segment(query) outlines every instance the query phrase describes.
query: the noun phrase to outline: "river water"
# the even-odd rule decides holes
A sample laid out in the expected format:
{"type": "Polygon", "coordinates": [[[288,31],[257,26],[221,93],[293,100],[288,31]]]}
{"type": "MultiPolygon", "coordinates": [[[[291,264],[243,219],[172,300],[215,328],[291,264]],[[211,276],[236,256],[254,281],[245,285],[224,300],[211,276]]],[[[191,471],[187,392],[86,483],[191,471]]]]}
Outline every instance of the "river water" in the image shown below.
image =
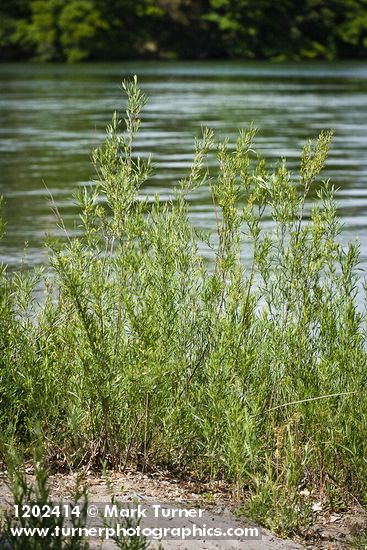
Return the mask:
{"type": "MultiPolygon", "coordinates": [[[[202,125],[211,126],[222,136],[234,141],[237,127],[247,127],[252,121],[259,130],[255,148],[273,163],[278,157],[286,157],[291,168],[297,168],[300,151],[307,138],[314,137],[324,128],[334,128],[335,136],[324,176],[329,177],[340,189],[337,196],[340,215],[344,225],[343,242],[358,237],[361,243],[362,266],[367,268],[367,63],[321,63],[290,64],[209,62],[152,63],[139,63],[67,65],[0,64],[0,193],[5,197],[6,203],[3,213],[7,223],[7,234],[0,246],[0,259],[8,264],[11,269],[18,269],[21,263],[27,266],[38,265],[44,261],[45,254],[43,244],[46,233],[58,234],[55,218],[51,211],[48,196],[50,191],[71,232],[77,215],[71,194],[77,187],[91,181],[94,176],[89,153],[103,140],[105,127],[114,110],[124,110],[124,101],[120,86],[121,80],[136,73],[144,90],[150,99],[144,113],[142,129],[136,145],[141,154],[153,153],[157,174],[144,189],[144,194],[160,193],[163,198],[169,196],[173,186],[188,169],[192,157],[194,136],[198,136],[202,125]]],[[[214,217],[208,192],[202,189],[192,200],[191,211],[193,223],[199,227],[214,228],[214,217]]]]}

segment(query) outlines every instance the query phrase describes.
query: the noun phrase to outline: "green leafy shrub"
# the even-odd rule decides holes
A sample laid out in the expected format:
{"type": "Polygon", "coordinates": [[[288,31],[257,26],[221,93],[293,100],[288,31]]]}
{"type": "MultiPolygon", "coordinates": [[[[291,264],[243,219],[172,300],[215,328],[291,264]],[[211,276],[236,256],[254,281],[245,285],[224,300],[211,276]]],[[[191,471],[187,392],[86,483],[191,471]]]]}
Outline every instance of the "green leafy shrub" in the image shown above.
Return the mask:
{"type": "Polygon", "coordinates": [[[128,97],[125,126],[115,113],[102,146],[93,153],[98,182],[76,193],[80,211],[80,237],[49,243],[52,281],[42,274],[11,275],[1,270],[1,427],[6,445],[10,440],[26,447],[33,445],[35,422],[40,426],[48,455],[73,467],[88,462],[98,467],[105,461],[117,469],[132,463],[143,469],[160,465],[187,469],[201,477],[222,478],[237,484],[239,494],[249,493],[252,513],[275,529],[289,531],[299,513],[289,518],[289,510],[308,509],[299,492],[305,486],[315,498],[326,498],[336,492],[366,500],[366,455],[367,449],[365,317],[358,307],[358,245],[342,248],[333,187],[328,181],[315,185],[326,159],[332,135],[323,131],[315,143],[308,142],[302,153],[299,175],[292,175],[282,161],[271,171],[253,149],[254,129],[240,131],[234,148],[226,142],[217,142],[212,130],[206,130],[197,142],[191,172],[176,186],[174,199],[163,203],[157,195],[152,202],[139,191],[152,173],[152,162],[137,157],[132,148],[146,99],[135,80],[123,86],[128,97]],[[194,229],[189,221],[189,196],[204,186],[210,189],[217,232],[212,236],[194,229]],[[41,275],[47,283],[44,301],[40,307],[35,306],[32,289],[41,275]],[[208,265],[201,252],[199,240],[213,252],[213,264],[208,265]],[[216,155],[218,171],[209,171],[207,159],[216,155]],[[241,260],[245,249],[252,251],[251,266],[241,260]],[[311,190],[314,198],[311,210],[307,201],[311,190]]]}

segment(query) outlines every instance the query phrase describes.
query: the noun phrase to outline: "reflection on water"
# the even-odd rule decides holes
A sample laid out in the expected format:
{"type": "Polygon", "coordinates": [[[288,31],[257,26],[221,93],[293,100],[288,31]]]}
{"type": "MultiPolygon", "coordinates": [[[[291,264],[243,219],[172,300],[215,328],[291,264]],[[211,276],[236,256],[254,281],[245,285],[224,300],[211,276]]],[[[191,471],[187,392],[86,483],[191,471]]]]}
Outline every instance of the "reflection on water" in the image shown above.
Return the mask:
{"type": "MultiPolygon", "coordinates": [[[[24,242],[28,243],[26,264],[41,263],[43,242],[46,232],[57,234],[56,222],[49,206],[47,186],[71,230],[77,214],[70,196],[77,186],[93,179],[93,169],[90,163],[90,151],[103,140],[105,126],[114,110],[125,108],[119,84],[123,78],[136,73],[150,100],[145,110],[142,131],[137,141],[137,150],[142,154],[153,153],[158,173],[143,190],[146,194],[160,193],[165,197],[190,165],[193,148],[193,137],[199,134],[201,125],[207,125],[234,140],[237,126],[248,126],[252,121],[260,130],[256,141],[257,147],[270,161],[285,156],[291,167],[296,167],[300,150],[308,137],[315,137],[322,128],[335,128],[335,138],[325,174],[341,189],[338,196],[341,215],[345,226],[343,240],[359,236],[361,241],[363,265],[367,264],[367,64],[355,63],[270,64],[266,63],[136,63],[72,66],[40,65],[0,65],[0,193],[6,197],[5,217],[7,222],[7,238],[1,245],[0,256],[12,267],[17,267],[23,256],[24,242]]],[[[192,222],[207,229],[215,226],[208,193],[203,189],[192,198],[192,222]]]]}

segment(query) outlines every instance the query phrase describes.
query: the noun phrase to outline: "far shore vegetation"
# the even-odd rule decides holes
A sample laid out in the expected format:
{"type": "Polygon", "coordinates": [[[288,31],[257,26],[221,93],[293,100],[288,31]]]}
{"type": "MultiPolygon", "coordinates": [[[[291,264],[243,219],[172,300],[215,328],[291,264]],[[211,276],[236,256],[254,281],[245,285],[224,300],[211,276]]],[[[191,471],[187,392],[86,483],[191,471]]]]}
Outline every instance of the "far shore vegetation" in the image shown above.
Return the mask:
{"type": "Polygon", "coordinates": [[[367,372],[365,283],[358,271],[359,247],[355,242],[342,247],[333,184],[320,177],[333,136],[329,130],[304,146],[298,173],[291,173],[283,160],[270,168],[256,151],[256,129],[239,130],[237,142],[218,141],[213,131],[205,128],[196,145],[191,171],[176,186],[171,200],[145,196],[140,190],[155,171],[151,159],[137,157],[133,148],[146,99],[135,79],[122,85],[129,101],[123,119],[114,114],[103,144],[93,154],[97,181],[75,193],[80,212],[79,236],[70,238],[55,205],[55,221],[65,233],[63,240],[48,239],[49,263],[39,270],[11,272],[3,264],[0,268],[0,450],[4,462],[14,451],[28,459],[41,444],[44,460],[50,467],[76,469],[86,465],[97,470],[135,468],[147,472],[161,468],[187,473],[201,480],[223,480],[234,487],[246,513],[277,532],[290,533],[311,520],[312,502],[321,501],[334,510],[353,502],[367,505],[367,372]],[[213,234],[195,229],[189,222],[190,198],[202,188],[210,189],[216,230],[213,234]],[[201,250],[211,251],[213,261],[209,266],[201,250]],[[44,288],[43,298],[37,301],[34,289],[44,288]],[[244,250],[252,258],[250,263],[243,261],[244,250]],[[209,168],[215,157],[217,169],[209,168]]]}
{"type": "Polygon", "coordinates": [[[367,59],[367,9],[365,0],[136,0],[2,0],[0,4],[0,61],[14,61],[29,60],[63,62],[139,59],[239,59],[243,60],[264,59],[279,61],[289,60],[340,59],[367,59]]]}

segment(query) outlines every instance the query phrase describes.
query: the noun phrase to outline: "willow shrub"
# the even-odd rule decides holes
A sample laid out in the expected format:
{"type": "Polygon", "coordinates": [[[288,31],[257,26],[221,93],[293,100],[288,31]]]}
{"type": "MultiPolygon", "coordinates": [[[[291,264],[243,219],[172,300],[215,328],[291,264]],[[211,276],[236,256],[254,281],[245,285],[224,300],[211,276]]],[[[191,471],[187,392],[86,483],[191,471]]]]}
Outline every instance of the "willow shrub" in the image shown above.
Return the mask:
{"type": "Polygon", "coordinates": [[[176,187],[174,199],[164,202],[142,196],[140,189],[152,174],[152,162],[136,157],[133,148],[145,99],[135,80],[123,86],[129,101],[124,122],[115,114],[107,130],[106,140],[93,156],[98,181],[77,193],[81,221],[79,237],[49,243],[52,277],[40,273],[23,275],[1,272],[1,424],[4,445],[32,446],[35,425],[41,431],[47,455],[73,468],[88,461],[98,467],[103,461],[118,469],[136,464],[142,470],[158,466],[188,470],[202,478],[222,478],[236,484],[239,495],[247,494],[249,512],[273,528],[286,531],[307,516],[308,503],[303,501],[301,488],[308,488],[313,498],[327,498],[335,506],[350,496],[367,501],[366,335],[365,318],[357,306],[359,249],[355,243],[344,249],[338,241],[340,230],[332,187],[328,181],[320,184],[310,212],[305,215],[306,201],[312,187],[312,197],[329,150],[332,133],[322,132],[316,142],[304,146],[298,176],[292,175],[282,161],[271,171],[253,149],[254,130],[240,131],[234,148],[217,140],[212,130],[205,130],[196,145],[191,172],[176,187]],[[201,187],[210,188],[217,234],[210,235],[194,230],[188,219],[189,199],[201,187]],[[32,289],[41,276],[47,289],[41,307],[34,303],[32,289]],[[208,266],[201,253],[200,240],[213,251],[214,265],[208,266]],[[244,249],[251,250],[252,264],[247,266],[241,259],[244,249]],[[208,159],[216,155],[217,169],[210,173],[208,159]]]}

